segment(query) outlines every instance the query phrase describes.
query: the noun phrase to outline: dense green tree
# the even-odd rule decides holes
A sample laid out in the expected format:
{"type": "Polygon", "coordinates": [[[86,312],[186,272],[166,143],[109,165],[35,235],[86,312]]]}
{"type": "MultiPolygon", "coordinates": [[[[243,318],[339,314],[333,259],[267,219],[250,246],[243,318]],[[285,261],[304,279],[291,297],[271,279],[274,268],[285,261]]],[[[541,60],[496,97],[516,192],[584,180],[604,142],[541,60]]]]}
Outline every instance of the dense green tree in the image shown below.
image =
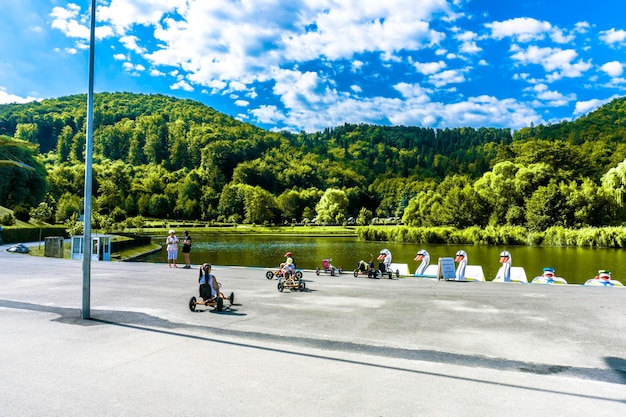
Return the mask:
{"type": "Polygon", "coordinates": [[[35,144],[38,144],[39,129],[39,125],[35,123],[18,123],[15,130],[14,139],[35,144]]]}
{"type": "Polygon", "coordinates": [[[573,217],[573,224],[568,224],[568,226],[576,227],[593,226],[597,227],[615,225],[621,224],[621,210],[616,201],[607,190],[587,178],[580,184],[574,181],[569,184],[562,184],[561,189],[567,198],[568,211],[572,213],[573,217]]]}
{"type": "Polygon", "coordinates": [[[244,219],[244,206],[245,196],[241,189],[241,185],[231,184],[226,184],[222,190],[217,209],[222,218],[227,221],[234,221],[238,222],[244,219]]]}
{"type": "Polygon", "coordinates": [[[48,188],[45,167],[37,151],[37,146],[24,141],[0,135],[0,171],[0,205],[11,208],[24,204],[30,207],[37,206],[44,198],[48,188]]]}
{"type": "Polygon", "coordinates": [[[356,224],[360,226],[370,225],[373,217],[373,213],[369,210],[364,207],[359,211],[359,213],[356,219],[356,224]]]}
{"type": "Polygon", "coordinates": [[[566,197],[560,188],[556,183],[553,182],[546,186],[540,186],[533,194],[526,204],[526,214],[527,226],[531,231],[544,230],[553,226],[567,226],[570,219],[571,210],[567,206],[567,202],[566,197]]]}
{"type": "Polygon", "coordinates": [[[55,216],[55,220],[58,222],[64,222],[72,218],[73,215],[77,215],[82,212],[83,205],[80,197],[71,193],[67,192],[58,199],[57,204],[55,216]]]}
{"type": "Polygon", "coordinates": [[[302,212],[304,209],[303,202],[298,191],[293,189],[291,190],[286,190],[277,197],[276,202],[277,207],[281,212],[285,220],[291,222],[292,219],[298,219],[302,217],[302,212]]]}
{"type": "Polygon", "coordinates": [[[276,205],[275,198],[271,193],[258,186],[243,186],[244,198],[244,213],[245,211],[244,223],[255,224],[263,224],[273,222],[276,205]]]}
{"type": "Polygon", "coordinates": [[[176,197],[176,203],[175,210],[182,218],[191,219],[201,217],[201,209],[202,187],[199,175],[194,170],[185,177],[182,183],[178,188],[178,193],[176,197]]]}
{"type": "Polygon", "coordinates": [[[73,141],[74,133],[70,126],[64,126],[58,138],[57,143],[56,151],[57,155],[57,160],[59,163],[68,162],[69,160],[71,150],[73,141]]]}
{"type": "Polygon", "coordinates": [[[349,202],[347,197],[345,191],[331,188],[326,190],[320,199],[315,209],[317,213],[318,222],[336,222],[339,215],[344,215],[349,202]]]}
{"type": "Polygon", "coordinates": [[[164,218],[173,218],[173,211],[168,198],[163,194],[152,194],[149,199],[148,213],[151,217],[164,218]]]}

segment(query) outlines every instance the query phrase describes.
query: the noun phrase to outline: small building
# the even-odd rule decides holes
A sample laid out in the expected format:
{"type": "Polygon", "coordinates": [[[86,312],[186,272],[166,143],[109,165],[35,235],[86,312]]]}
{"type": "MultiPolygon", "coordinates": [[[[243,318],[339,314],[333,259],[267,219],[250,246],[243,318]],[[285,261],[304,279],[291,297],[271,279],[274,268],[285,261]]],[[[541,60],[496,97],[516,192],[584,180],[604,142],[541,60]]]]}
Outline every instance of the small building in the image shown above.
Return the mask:
{"type": "MultiPolygon", "coordinates": [[[[92,243],[91,248],[91,261],[111,261],[111,235],[96,235],[91,236],[92,243]]],[[[83,259],[84,251],[84,241],[85,239],[83,235],[78,235],[76,236],[72,236],[71,241],[71,259],[83,259]]]]}

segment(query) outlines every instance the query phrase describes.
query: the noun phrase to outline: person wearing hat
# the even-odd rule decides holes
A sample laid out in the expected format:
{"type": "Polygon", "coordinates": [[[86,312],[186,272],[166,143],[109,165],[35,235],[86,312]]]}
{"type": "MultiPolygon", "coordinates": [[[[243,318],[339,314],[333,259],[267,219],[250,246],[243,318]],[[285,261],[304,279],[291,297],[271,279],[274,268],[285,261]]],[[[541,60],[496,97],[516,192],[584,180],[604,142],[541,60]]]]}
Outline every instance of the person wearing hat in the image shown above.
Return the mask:
{"type": "Polygon", "coordinates": [[[296,266],[296,263],[293,257],[292,252],[288,251],[290,252],[286,252],[284,256],[286,259],[286,261],[285,262],[280,264],[281,269],[282,268],[286,265],[290,258],[292,263],[295,270],[296,266]]]}
{"type": "Polygon", "coordinates": [[[166,240],[167,249],[167,253],[168,267],[172,268],[172,264],[177,269],[177,264],[178,246],[179,240],[176,236],[174,230],[169,230],[169,234],[166,240]]]}
{"type": "Polygon", "coordinates": [[[295,264],[292,258],[288,257],[282,269],[285,279],[290,279],[291,277],[295,272],[295,264]]]}

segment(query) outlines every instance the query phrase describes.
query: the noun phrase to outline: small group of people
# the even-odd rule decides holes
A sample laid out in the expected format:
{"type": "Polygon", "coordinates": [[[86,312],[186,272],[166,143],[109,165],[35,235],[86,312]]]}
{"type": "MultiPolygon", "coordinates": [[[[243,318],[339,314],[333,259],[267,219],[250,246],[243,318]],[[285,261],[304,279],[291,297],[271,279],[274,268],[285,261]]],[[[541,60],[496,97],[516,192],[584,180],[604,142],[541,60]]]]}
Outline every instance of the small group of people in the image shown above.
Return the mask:
{"type": "MultiPolygon", "coordinates": [[[[172,267],[177,268],[177,261],[179,245],[180,241],[176,235],[174,230],[169,230],[168,236],[166,240],[167,258],[168,262],[168,267],[172,267]]],[[[191,269],[190,258],[191,249],[192,243],[192,239],[188,231],[184,231],[184,237],[182,241],[182,251],[184,256],[185,264],[184,269],[191,269]]]]}

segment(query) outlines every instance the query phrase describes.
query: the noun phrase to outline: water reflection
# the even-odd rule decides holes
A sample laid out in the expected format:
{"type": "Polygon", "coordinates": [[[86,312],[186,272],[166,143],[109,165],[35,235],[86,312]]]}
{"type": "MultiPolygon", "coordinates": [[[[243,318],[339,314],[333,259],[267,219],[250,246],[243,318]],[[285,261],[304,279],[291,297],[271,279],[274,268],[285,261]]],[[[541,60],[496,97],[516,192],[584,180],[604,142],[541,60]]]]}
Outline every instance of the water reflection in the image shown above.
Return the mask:
{"type": "MultiPolygon", "coordinates": [[[[191,254],[192,264],[208,262],[218,265],[232,265],[271,268],[275,267],[284,259],[283,255],[288,251],[293,252],[299,268],[314,269],[321,266],[322,258],[332,258],[334,265],[350,272],[355,268],[359,260],[369,261],[370,253],[376,256],[382,248],[387,248],[393,253],[393,262],[408,264],[409,271],[413,273],[419,264],[413,260],[419,248],[428,249],[432,262],[436,263],[439,257],[453,257],[457,250],[464,249],[468,254],[469,265],[475,264],[482,265],[487,280],[493,279],[499,268],[499,252],[505,249],[512,253],[512,266],[524,267],[529,281],[534,277],[541,274],[542,269],[549,266],[556,268],[556,274],[566,279],[571,284],[582,284],[587,279],[595,276],[599,269],[611,269],[615,279],[626,282],[621,272],[626,261],[626,254],[620,249],[560,248],[546,247],[494,247],[463,245],[435,245],[405,244],[389,242],[366,242],[350,237],[318,237],[255,235],[222,235],[193,233],[194,244],[191,254]]],[[[166,262],[166,255],[164,250],[159,253],[148,256],[142,261],[153,262],[166,262]]],[[[160,243],[164,238],[154,239],[160,243]]]]}

